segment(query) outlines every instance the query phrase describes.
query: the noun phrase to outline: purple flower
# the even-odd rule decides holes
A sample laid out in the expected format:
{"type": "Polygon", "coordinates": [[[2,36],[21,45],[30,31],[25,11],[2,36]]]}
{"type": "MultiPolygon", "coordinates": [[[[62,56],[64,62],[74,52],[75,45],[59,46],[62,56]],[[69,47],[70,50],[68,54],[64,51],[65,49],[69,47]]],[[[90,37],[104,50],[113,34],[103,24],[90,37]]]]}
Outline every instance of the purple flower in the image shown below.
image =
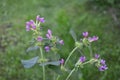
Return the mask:
{"type": "Polygon", "coordinates": [[[95,59],[97,59],[101,56],[99,54],[95,54],[94,58],[95,56],[95,59]]]}
{"type": "Polygon", "coordinates": [[[64,59],[61,59],[60,61],[60,65],[61,63],[63,66],[64,62],[64,59]]]}
{"type": "Polygon", "coordinates": [[[64,41],[62,40],[61,40],[58,42],[62,45],[64,45],[64,41]]]}
{"type": "Polygon", "coordinates": [[[99,67],[100,72],[101,71],[104,71],[109,68],[105,65],[103,65],[99,67]]]}
{"type": "Polygon", "coordinates": [[[48,34],[47,32],[46,36],[49,40],[50,39],[52,38],[52,32],[49,28],[48,30],[48,34]]]}
{"type": "Polygon", "coordinates": [[[36,26],[33,20],[29,20],[31,21],[26,22],[26,31],[30,31],[31,29],[32,26],[32,29],[36,29],[36,26]]]}
{"type": "Polygon", "coordinates": [[[86,57],[85,56],[81,56],[79,60],[81,60],[79,61],[83,63],[86,59],[86,57]]]}
{"type": "Polygon", "coordinates": [[[90,42],[97,41],[99,38],[96,36],[92,36],[94,37],[89,37],[88,40],[90,42]]]}
{"type": "Polygon", "coordinates": [[[41,18],[40,18],[39,14],[36,18],[36,20],[42,23],[46,22],[45,21],[43,17],[41,18]]]}
{"type": "Polygon", "coordinates": [[[97,68],[101,71],[105,71],[107,68],[108,70],[108,68],[105,63],[105,60],[101,59],[100,62],[100,66],[97,68]]]}
{"type": "Polygon", "coordinates": [[[44,39],[40,36],[38,36],[37,39],[37,41],[42,41],[44,39]]]}
{"type": "Polygon", "coordinates": [[[45,51],[48,52],[50,51],[50,47],[49,46],[45,46],[45,51]]]}
{"type": "Polygon", "coordinates": [[[30,20],[29,22],[32,27],[32,29],[36,29],[36,26],[33,20],[30,20]]]}
{"type": "Polygon", "coordinates": [[[101,59],[100,62],[102,65],[106,65],[105,64],[106,61],[103,59],[101,59]]]}
{"type": "Polygon", "coordinates": [[[26,22],[26,31],[30,31],[30,23],[28,22],[26,22]]]}
{"type": "Polygon", "coordinates": [[[40,16],[38,15],[37,14],[36,20],[39,21],[40,16]]]}
{"type": "Polygon", "coordinates": [[[53,38],[48,34],[46,34],[46,37],[49,39],[53,38]]]}
{"type": "Polygon", "coordinates": [[[84,32],[82,33],[84,37],[87,37],[88,36],[88,32],[84,32]]]}
{"type": "Polygon", "coordinates": [[[45,22],[44,18],[40,18],[39,20],[42,24],[43,23],[45,22]]]}
{"type": "Polygon", "coordinates": [[[34,24],[34,22],[35,21],[31,20],[29,21],[30,25],[34,24]]]}
{"type": "Polygon", "coordinates": [[[51,35],[52,35],[52,31],[49,29],[48,30],[48,34],[51,35]]]}

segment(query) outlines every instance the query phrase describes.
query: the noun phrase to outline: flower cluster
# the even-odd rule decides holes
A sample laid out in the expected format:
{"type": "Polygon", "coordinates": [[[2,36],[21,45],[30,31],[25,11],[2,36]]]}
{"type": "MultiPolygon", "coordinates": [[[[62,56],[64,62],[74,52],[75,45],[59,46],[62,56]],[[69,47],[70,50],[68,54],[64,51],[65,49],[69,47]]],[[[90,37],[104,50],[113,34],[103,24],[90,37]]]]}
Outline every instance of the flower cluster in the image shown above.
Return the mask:
{"type": "Polygon", "coordinates": [[[108,69],[107,65],[105,64],[105,60],[103,59],[99,59],[100,55],[99,54],[95,54],[95,59],[97,59],[97,66],[99,70],[100,71],[104,71],[108,69]]]}
{"type": "Polygon", "coordinates": [[[31,21],[26,22],[26,31],[28,31],[36,29],[36,25],[34,21],[33,20],[29,20],[31,21]]]}
{"type": "Polygon", "coordinates": [[[107,64],[106,66],[105,60],[101,59],[100,62],[99,70],[102,71],[106,70],[107,68],[108,70],[107,64]]]}
{"type": "Polygon", "coordinates": [[[44,49],[47,53],[48,52],[52,49],[50,48],[53,47],[55,48],[57,46],[55,45],[59,43],[60,45],[64,45],[64,41],[62,40],[60,40],[56,37],[52,35],[52,32],[49,28],[47,31],[46,36],[45,38],[43,34],[42,36],[42,31],[40,31],[41,28],[40,23],[44,23],[45,21],[43,17],[40,17],[39,14],[36,18],[36,19],[35,23],[34,20],[29,20],[31,21],[26,22],[26,31],[28,31],[32,30],[35,35],[33,36],[37,36],[35,40],[39,41],[37,43],[37,44],[42,43],[44,47],[44,49]],[[45,40],[43,39],[46,39],[47,37],[48,42],[47,43],[43,41],[45,40]],[[47,44],[47,45],[46,46],[46,44],[47,44]]]}
{"type": "Polygon", "coordinates": [[[39,14],[36,18],[36,20],[42,23],[46,22],[45,21],[43,17],[40,17],[39,14]]]}
{"type": "MultiPolygon", "coordinates": [[[[106,64],[104,59],[100,59],[99,60],[100,56],[99,54],[95,54],[93,58],[94,59],[92,59],[89,61],[87,61],[91,63],[94,62],[98,64],[96,66],[98,67],[99,71],[104,71],[108,69],[107,65],[106,64]]],[[[82,64],[80,63],[85,63],[86,57],[85,56],[81,56],[79,59],[79,64],[78,65],[82,64]]]]}
{"type": "Polygon", "coordinates": [[[98,40],[100,38],[96,37],[98,36],[88,37],[89,33],[87,32],[83,32],[83,34],[82,34],[84,38],[83,40],[85,41],[82,41],[86,43],[90,42],[90,43],[98,40]]]}
{"type": "MultiPolygon", "coordinates": [[[[99,71],[104,71],[109,68],[107,66],[105,63],[105,60],[101,59],[100,60],[100,55],[99,54],[95,54],[93,58],[93,55],[92,58],[88,61],[86,61],[86,57],[85,56],[81,56],[76,64],[78,66],[88,63],[97,63],[97,68],[98,66],[99,71]]],[[[87,32],[83,32],[82,34],[84,38],[80,40],[82,40],[82,42],[78,42],[75,44],[79,47],[80,47],[84,45],[88,47],[89,48],[90,48],[90,45],[88,45],[92,43],[91,42],[97,41],[99,38],[96,36],[89,37],[88,35],[90,34],[87,32]]],[[[80,49],[82,49],[81,47],[80,49]]],[[[89,49],[89,50],[90,50],[91,49],[89,49]]]]}
{"type": "Polygon", "coordinates": [[[43,17],[42,18],[38,15],[36,18],[36,22],[32,21],[34,20],[31,20],[27,22],[26,23],[26,31],[35,30],[37,26],[38,23],[37,22],[42,23],[46,22],[45,21],[43,17]]]}
{"type": "Polygon", "coordinates": [[[89,42],[93,42],[96,41],[99,39],[97,36],[93,36],[93,37],[88,37],[88,34],[89,34],[88,32],[83,32],[83,36],[84,36],[84,38],[87,38],[87,39],[89,42]],[[88,37],[88,38],[87,37],[88,37]]]}
{"type": "Polygon", "coordinates": [[[88,37],[89,33],[87,32],[83,32],[82,35],[83,35],[83,39],[80,39],[80,43],[78,40],[75,44],[76,46],[80,48],[82,48],[84,45],[88,47],[91,43],[98,40],[99,39],[98,36],[96,36],[88,37]]]}

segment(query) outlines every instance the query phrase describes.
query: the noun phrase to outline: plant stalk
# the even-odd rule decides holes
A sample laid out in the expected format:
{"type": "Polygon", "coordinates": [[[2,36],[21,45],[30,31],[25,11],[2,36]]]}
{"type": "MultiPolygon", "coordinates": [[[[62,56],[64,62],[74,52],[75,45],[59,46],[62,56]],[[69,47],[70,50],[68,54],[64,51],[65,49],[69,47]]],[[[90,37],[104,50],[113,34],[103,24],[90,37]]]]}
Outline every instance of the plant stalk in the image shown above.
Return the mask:
{"type": "MultiPolygon", "coordinates": [[[[71,56],[78,47],[75,47],[70,53],[67,58],[64,65],[65,67],[66,65],[69,60],[71,56]]],[[[58,75],[56,80],[59,80],[60,76],[61,75],[58,75]]]]}
{"type": "Polygon", "coordinates": [[[58,75],[56,80],[59,80],[60,75],[58,75]]]}
{"type": "MultiPolygon", "coordinates": [[[[43,70],[43,80],[45,80],[45,66],[43,64],[42,68],[43,70]]],[[[42,61],[44,59],[43,52],[42,53],[42,48],[40,46],[40,50],[42,61]]]]}
{"type": "Polygon", "coordinates": [[[88,48],[90,52],[90,57],[93,57],[93,54],[92,49],[90,44],[88,47],[88,48]]]}
{"type": "Polygon", "coordinates": [[[69,74],[65,80],[68,80],[69,78],[75,70],[75,68],[73,68],[71,72],[69,74]]]}
{"type": "Polygon", "coordinates": [[[67,58],[64,65],[65,67],[69,59],[73,53],[78,47],[75,47],[70,53],[67,58]]]}

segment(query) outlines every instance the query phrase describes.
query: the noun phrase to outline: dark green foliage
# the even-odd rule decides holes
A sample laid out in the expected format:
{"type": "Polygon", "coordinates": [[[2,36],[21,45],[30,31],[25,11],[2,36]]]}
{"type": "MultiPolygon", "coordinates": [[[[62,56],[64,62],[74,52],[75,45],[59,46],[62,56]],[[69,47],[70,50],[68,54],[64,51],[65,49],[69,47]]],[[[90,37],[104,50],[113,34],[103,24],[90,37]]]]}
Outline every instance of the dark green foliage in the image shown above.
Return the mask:
{"type": "Polygon", "coordinates": [[[108,8],[113,7],[120,8],[120,0],[90,0],[88,1],[92,3],[90,4],[95,4],[100,7],[103,8],[108,8]]]}

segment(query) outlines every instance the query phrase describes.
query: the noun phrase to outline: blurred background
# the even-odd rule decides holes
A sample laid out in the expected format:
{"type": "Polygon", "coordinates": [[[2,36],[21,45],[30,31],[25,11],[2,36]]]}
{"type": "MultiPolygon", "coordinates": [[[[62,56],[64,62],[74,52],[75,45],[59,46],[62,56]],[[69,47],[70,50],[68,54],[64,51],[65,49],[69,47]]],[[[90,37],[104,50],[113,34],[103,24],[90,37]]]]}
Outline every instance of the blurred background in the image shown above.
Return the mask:
{"type": "MultiPolygon", "coordinates": [[[[92,45],[94,54],[95,53],[99,53],[103,59],[105,59],[108,66],[109,67],[107,71],[103,72],[98,71],[98,69],[94,67],[90,66],[86,66],[86,67],[81,69],[77,72],[76,72],[71,76],[70,80],[120,80],[120,0],[0,0],[0,80],[40,80],[42,79],[41,68],[38,66],[28,69],[23,68],[23,67],[20,61],[22,59],[28,59],[35,54],[34,52],[29,54],[26,54],[26,50],[28,47],[28,42],[31,38],[31,33],[26,32],[25,28],[25,24],[27,20],[34,19],[34,21],[36,16],[39,15],[44,17],[46,21],[42,26],[46,28],[50,28],[53,32],[53,33],[61,38],[65,41],[65,45],[63,46],[61,51],[59,52],[62,58],[66,58],[68,54],[74,47],[74,41],[69,32],[72,28],[76,33],[78,38],[78,40],[83,37],[81,33],[84,31],[88,31],[92,37],[92,35],[94,35],[99,36],[99,40],[92,45]]],[[[69,61],[69,65],[72,69],[73,66],[71,63],[76,61],[80,55],[78,52],[76,52],[77,56],[73,54],[73,55],[70,62],[69,61]]],[[[48,72],[52,72],[49,74],[47,74],[47,80],[55,80],[53,76],[53,73],[56,74],[53,70],[48,70],[48,72]]],[[[66,75],[62,76],[60,80],[64,80],[65,78],[64,77],[69,73],[65,73],[66,75]]]]}

